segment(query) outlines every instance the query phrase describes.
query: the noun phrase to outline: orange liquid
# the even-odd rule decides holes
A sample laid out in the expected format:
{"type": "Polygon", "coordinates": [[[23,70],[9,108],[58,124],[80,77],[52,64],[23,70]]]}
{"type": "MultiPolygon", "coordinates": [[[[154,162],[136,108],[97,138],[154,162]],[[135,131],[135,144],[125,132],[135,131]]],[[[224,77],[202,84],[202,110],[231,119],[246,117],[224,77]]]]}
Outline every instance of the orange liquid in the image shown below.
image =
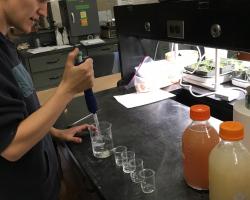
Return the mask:
{"type": "Polygon", "coordinates": [[[184,177],[188,185],[195,189],[202,190],[207,190],[209,186],[208,179],[208,167],[209,153],[218,142],[219,144],[219,136],[217,132],[214,128],[210,126],[200,125],[194,125],[188,127],[184,132],[182,139],[183,164],[184,172],[184,177]]]}

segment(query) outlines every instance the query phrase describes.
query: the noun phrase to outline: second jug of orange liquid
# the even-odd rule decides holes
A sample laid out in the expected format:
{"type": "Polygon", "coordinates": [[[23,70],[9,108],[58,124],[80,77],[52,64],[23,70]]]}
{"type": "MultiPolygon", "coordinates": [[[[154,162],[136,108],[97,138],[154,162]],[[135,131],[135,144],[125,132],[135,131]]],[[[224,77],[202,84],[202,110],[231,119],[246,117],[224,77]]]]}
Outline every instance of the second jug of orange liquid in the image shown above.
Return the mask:
{"type": "Polygon", "coordinates": [[[184,176],[186,183],[191,187],[195,189],[202,190],[207,190],[209,185],[208,180],[208,161],[210,152],[216,144],[220,141],[218,133],[215,129],[208,121],[210,117],[210,107],[206,105],[200,104],[198,105],[191,106],[190,111],[190,117],[192,120],[191,124],[186,128],[182,137],[183,166],[184,176]]]}

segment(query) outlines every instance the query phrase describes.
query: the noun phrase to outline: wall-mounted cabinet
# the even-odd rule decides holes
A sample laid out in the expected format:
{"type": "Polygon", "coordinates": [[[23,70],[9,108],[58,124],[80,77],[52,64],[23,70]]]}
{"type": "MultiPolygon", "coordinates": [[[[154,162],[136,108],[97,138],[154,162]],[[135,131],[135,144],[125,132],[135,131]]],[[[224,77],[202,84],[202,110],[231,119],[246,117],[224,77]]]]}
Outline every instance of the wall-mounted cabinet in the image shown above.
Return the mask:
{"type": "Polygon", "coordinates": [[[120,20],[116,21],[117,27],[118,32],[124,34],[124,35],[135,36],[139,36],[145,38],[150,38],[152,37],[156,39],[162,39],[164,36],[164,32],[166,24],[164,21],[159,20],[159,15],[158,8],[157,4],[147,4],[143,5],[135,5],[137,6],[130,5],[126,6],[116,7],[115,12],[115,16],[120,20]]]}
{"type": "Polygon", "coordinates": [[[250,7],[250,2],[245,0],[235,1],[220,0],[222,1],[213,0],[209,1],[166,1],[161,3],[138,5],[116,6],[114,9],[118,36],[123,36],[128,38],[131,36],[156,40],[160,40],[179,43],[200,45],[217,48],[236,50],[249,51],[250,49],[250,42],[249,38],[250,32],[248,16],[248,11],[250,7]]]}

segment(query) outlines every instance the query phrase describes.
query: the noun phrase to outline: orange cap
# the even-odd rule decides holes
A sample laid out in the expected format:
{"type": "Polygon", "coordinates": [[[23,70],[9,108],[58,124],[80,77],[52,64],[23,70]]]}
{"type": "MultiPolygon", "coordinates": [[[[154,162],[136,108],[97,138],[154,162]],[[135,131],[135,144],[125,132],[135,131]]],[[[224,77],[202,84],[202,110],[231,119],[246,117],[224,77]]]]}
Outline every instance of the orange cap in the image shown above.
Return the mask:
{"type": "Polygon", "coordinates": [[[242,140],[244,136],[244,127],[240,122],[232,121],[229,121],[221,123],[220,128],[219,134],[222,139],[224,140],[235,141],[242,140]]]}
{"type": "Polygon", "coordinates": [[[194,120],[200,121],[207,120],[210,118],[210,107],[206,105],[200,104],[196,105],[191,106],[190,111],[190,117],[193,121],[194,120]]]}

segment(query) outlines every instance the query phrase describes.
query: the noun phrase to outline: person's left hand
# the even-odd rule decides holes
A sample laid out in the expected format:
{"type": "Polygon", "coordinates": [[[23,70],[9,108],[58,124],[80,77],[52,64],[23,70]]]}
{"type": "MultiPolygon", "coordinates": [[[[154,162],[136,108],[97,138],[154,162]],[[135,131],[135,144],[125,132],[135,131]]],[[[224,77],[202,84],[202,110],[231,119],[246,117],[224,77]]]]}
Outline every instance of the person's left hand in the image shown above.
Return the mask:
{"type": "Polygon", "coordinates": [[[53,127],[51,129],[51,131],[50,131],[53,136],[61,140],[77,143],[81,143],[83,138],[76,136],[76,134],[81,132],[85,130],[88,130],[89,127],[92,127],[92,125],[85,124],[83,125],[72,127],[68,129],[57,129],[53,127]]]}

